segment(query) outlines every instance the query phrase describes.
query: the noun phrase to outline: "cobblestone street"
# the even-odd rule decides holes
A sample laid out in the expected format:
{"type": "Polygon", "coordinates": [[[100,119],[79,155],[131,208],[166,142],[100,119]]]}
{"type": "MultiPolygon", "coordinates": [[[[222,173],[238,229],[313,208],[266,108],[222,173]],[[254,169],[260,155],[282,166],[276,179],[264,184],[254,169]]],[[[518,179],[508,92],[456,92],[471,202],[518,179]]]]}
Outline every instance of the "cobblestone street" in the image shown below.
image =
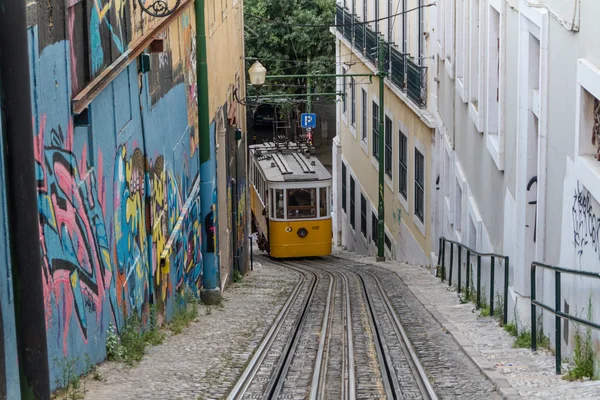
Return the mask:
{"type": "Polygon", "coordinates": [[[199,319],[179,335],[167,338],[162,345],[151,347],[141,363],[132,369],[120,363],[108,362],[98,367],[104,381],[99,382],[88,378],[86,399],[94,400],[157,399],[223,399],[241,373],[244,365],[268,329],[298,278],[298,273],[287,269],[270,266],[266,268],[255,262],[253,271],[246,276],[243,282],[235,284],[225,292],[222,307],[207,307],[200,304],[199,319]]]}
{"type": "Polygon", "coordinates": [[[461,304],[456,294],[423,268],[392,262],[374,264],[372,259],[345,252],[336,252],[335,257],[311,260],[299,260],[279,263],[260,256],[253,272],[227,290],[223,305],[209,308],[201,304],[199,318],[181,334],[167,338],[164,344],[151,348],[140,364],[132,368],[119,363],[107,362],[98,369],[104,381],[86,380],[86,399],[221,399],[228,395],[244,372],[246,377],[235,387],[249,387],[243,398],[257,398],[280,384],[280,398],[308,398],[311,381],[328,398],[391,397],[385,393],[403,393],[399,398],[423,398],[422,391],[412,377],[414,373],[408,354],[414,351],[438,398],[451,399],[549,398],[558,399],[600,398],[600,385],[596,382],[567,382],[554,374],[554,359],[549,352],[512,348],[513,339],[493,319],[479,317],[472,304],[461,304]],[[410,342],[411,350],[404,349],[396,337],[392,314],[385,313],[385,297],[389,299],[410,342]],[[297,300],[290,302],[290,319],[284,324],[281,316],[294,292],[298,288],[297,300]],[[266,348],[264,361],[260,362],[260,352],[255,352],[269,337],[275,327],[275,334],[266,348]],[[299,331],[297,340],[286,343],[302,317],[307,321],[299,331]],[[272,378],[279,364],[286,379],[277,384],[272,378]],[[384,371],[400,378],[388,384],[384,371]],[[388,360],[391,369],[385,370],[381,360],[388,360]],[[258,357],[256,372],[252,372],[253,360],[258,357]],[[348,323],[353,327],[350,333],[344,328],[348,323]],[[383,291],[377,296],[378,281],[383,291]],[[287,362],[280,356],[290,354],[287,362]],[[384,334],[378,343],[378,331],[384,334]],[[311,282],[316,282],[310,295],[311,282]],[[315,363],[322,369],[315,372],[315,363]]]}

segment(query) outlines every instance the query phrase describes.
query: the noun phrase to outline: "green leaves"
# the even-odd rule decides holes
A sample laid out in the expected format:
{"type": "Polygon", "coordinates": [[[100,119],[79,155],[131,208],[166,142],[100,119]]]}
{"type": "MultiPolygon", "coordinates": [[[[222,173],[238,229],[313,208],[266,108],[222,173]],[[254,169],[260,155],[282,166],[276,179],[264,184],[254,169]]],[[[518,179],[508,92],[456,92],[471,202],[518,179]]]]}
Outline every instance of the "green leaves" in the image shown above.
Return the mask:
{"type": "MultiPolygon", "coordinates": [[[[335,73],[335,39],[327,27],[333,23],[335,12],[335,2],[331,0],[245,0],[246,56],[258,58],[270,75],[283,75],[335,73]],[[284,24],[319,25],[321,26],[290,26],[284,24]],[[252,17],[252,15],[261,17],[267,20],[252,17]],[[273,23],[269,21],[283,22],[273,23]]],[[[306,93],[306,78],[293,79],[269,80],[261,92],[278,93],[306,93]]],[[[335,90],[335,78],[317,78],[313,84],[319,92],[335,90]]],[[[249,60],[247,67],[254,61],[249,60]]]]}

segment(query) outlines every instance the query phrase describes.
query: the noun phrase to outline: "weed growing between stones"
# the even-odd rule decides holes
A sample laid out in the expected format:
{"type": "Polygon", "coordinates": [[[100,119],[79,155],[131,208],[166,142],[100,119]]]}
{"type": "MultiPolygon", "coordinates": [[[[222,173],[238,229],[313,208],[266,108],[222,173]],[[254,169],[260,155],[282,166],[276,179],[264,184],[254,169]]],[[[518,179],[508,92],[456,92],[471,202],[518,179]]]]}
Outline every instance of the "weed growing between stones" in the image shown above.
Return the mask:
{"type": "Polygon", "coordinates": [[[501,326],[502,326],[504,319],[504,296],[500,294],[496,294],[496,301],[494,309],[494,316],[501,326]]]}
{"type": "MultiPolygon", "coordinates": [[[[594,352],[592,338],[592,332],[591,327],[586,327],[584,335],[577,325],[574,335],[574,356],[573,358],[574,366],[564,377],[565,380],[571,381],[580,380],[584,378],[594,378],[594,352]]],[[[593,316],[592,309],[592,297],[590,294],[588,305],[587,319],[591,321],[593,316]]]]}
{"type": "Polygon", "coordinates": [[[515,323],[511,322],[510,322],[503,326],[505,331],[509,333],[511,336],[516,337],[518,336],[518,329],[515,323]]]}
{"type": "Polygon", "coordinates": [[[234,283],[238,283],[242,282],[243,278],[242,274],[237,270],[234,270],[233,275],[233,281],[234,283]]]}
{"type": "Polygon", "coordinates": [[[461,296],[460,299],[461,304],[465,304],[470,302],[475,303],[477,298],[476,289],[474,286],[473,281],[473,271],[472,266],[469,262],[469,264],[467,268],[469,268],[469,276],[468,289],[467,287],[461,296]]]}
{"type": "MultiPolygon", "coordinates": [[[[520,333],[515,326],[516,338],[513,344],[513,348],[531,348],[532,343],[531,340],[531,330],[525,330],[520,333]]],[[[537,325],[538,329],[537,330],[536,342],[537,348],[541,348],[550,349],[550,341],[549,337],[544,334],[542,322],[542,314],[538,318],[537,325]]]]}
{"type": "Polygon", "coordinates": [[[179,295],[176,301],[177,308],[173,319],[170,324],[170,329],[174,335],[180,334],[191,322],[197,319],[198,315],[198,311],[197,300],[193,294],[189,289],[185,289],[183,295],[179,295]]]}
{"type": "MultiPolygon", "coordinates": [[[[61,388],[54,393],[52,398],[58,400],[75,400],[84,399],[86,392],[86,382],[76,371],[76,366],[79,361],[78,357],[69,359],[65,357],[61,359],[55,359],[55,362],[61,370],[61,378],[56,380],[56,386],[61,388]]],[[[87,353],[84,360],[85,364],[84,376],[93,373],[95,377],[97,373],[97,366],[92,363],[87,353]]]]}

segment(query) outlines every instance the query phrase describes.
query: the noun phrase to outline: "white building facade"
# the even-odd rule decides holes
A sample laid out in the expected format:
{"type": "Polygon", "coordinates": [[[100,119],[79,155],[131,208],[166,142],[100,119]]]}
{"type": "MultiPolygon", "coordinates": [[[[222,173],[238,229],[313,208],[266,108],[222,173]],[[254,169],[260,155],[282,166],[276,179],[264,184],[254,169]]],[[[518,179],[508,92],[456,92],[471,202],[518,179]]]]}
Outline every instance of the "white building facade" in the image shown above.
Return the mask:
{"type": "MultiPolygon", "coordinates": [[[[498,253],[509,256],[509,319],[516,318],[520,327],[528,326],[530,320],[531,262],[536,261],[566,268],[600,273],[600,48],[597,43],[600,32],[595,16],[600,15],[600,2],[593,0],[448,0],[438,3],[436,47],[437,103],[435,110],[437,153],[434,174],[440,177],[440,184],[433,201],[437,218],[433,227],[434,235],[458,241],[478,251],[498,253]]],[[[552,307],[559,303],[563,311],[587,318],[588,303],[596,304],[600,295],[600,281],[563,274],[561,280],[562,297],[555,302],[555,273],[537,268],[536,298],[552,307]]],[[[562,339],[563,353],[571,352],[576,327],[563,320],[562,339]]],[[[546,311],[543,316],[543,332],[554,342],[554,316],[546,311]]],[[[496,286],[500,294],[503,283],[502,268],[497,268],[496,286]]],[[[594,307],[591,315],[596,324],[600,319],[600,307],[594,307]]]]}
{"type": "Polygon", "coordinates": [[[433,195],[435,188],[435,178],[432,166],[436,152],[434,107],[435,101],[434,50],[435,7],[426,0],[340,0],[337,5],[336,26],[331,31],[336,37],[336,55],[337,73],[350,75],[337,80],[337,88],[348,94],[337,102],[337,119],[336,136],[333,142],[333,177],[335,184],[333,193],[334,243],[352,251],[373,256],[377,254],[377,232],[379,185],[379,159],[383,157],[385,181],[381,188],[385,198],[385,254],[387,259],[395,259],[421,265],[435,264],[433,222],[435,218],[433,195]],[[386,55],[385,68],[387,75],[382,102],[378,77],[352,77],[351,74],[372,74],[378,71],[378,37],[383,38],[386,55]],[[384,132],[379,132],[379,107],[384,109],[384,132]],[[379,135],[384,135],[384,147],[379,149],[379,135]]]}

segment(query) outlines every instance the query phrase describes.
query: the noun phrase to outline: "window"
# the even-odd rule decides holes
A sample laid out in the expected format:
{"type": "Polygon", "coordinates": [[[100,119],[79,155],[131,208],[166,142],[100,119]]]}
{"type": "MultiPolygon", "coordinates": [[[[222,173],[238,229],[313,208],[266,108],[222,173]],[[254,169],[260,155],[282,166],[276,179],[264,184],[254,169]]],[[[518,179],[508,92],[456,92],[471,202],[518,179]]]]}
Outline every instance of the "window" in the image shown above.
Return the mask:
{"type": "Polygon", "coordinates": [[[462,232],[462,219],[463,215],[462,208],[462,187],[457,180],[455,188],[455,209],[454,216],[455,214],[454,228],[456,232],[460,235],[462,232]]]}
{"type": "Polygon", "coordinates": [[[344,75],[342,78],[342,93],[344,94],[342,97],[342,111],[343,115],[346,115],[347,105],[347,100],[345,94],[347,93],[346,88],[346,78],[345,73],[346,75],[347,71],[344,67],[342,70],[342,74],[344,75]]]}
{"type": "MultiPolygon", "coordinates": [[[[375,19],[374,17],[375,23],[375,31],[376,33],[379,32],[379,0],[375,0],[375,19]]],[[[368,1],[366,0],[365,0],[363,1],[368,1]]]]}
{"type": "Polygon", "coordinates": [[[402,25],[401,32],[402,32],[401,45],[402,53],[407,53],[408,44],[407,25],[408,27],[407,20],[407,6],[406,1],[408,0],[398,0],[402,2],[402,10],[403,14],[401,16],[401,21],[402,25]]]}
{"type": "Polygon", "coordinates": [[[408,174],[407,175],[408,155],[408,151],[407,136],[402,133],[402,131],[399,131],[399,192],[406,200],[407,198],[408,174]]]}
{"type": "Polygon", "coordinates": [[[350,85],[351,83],[351,124],[354,128],[356,124],[356,94],[355,79],[351,78],[350,85]]]}
{"type": "Polygon", "coordinates": [[[287,189],[288,203],[287,212],[288,218],[293,219],[312,218],[316,218],[316,189],[312,188],[310,189],[287,189]]]}
{"type": "MultiPolygon", "coordinates": [[[[444,16],[446,20],[444,25],[446,30],[445,35],[445,54],[446,60],[451,64],[454,60],[454,48],[454,31],[455,27],[454,20],[454,12],[455,0],[447,0],[444,4],[445,8],[444,12],[444,16]]],[[[458,27],[455,28],[458,29],[458,27]]]]}
{"type": "Polygon", "coordinates": [[[455,55],[456,77],[464,87],[465,67],[465,49],[469,48],[465,44],[466,33],[465,24],[467,20],[465,12],[465,4],[469,0],[456,0],[456,36],[455,40],[456,44],[455,55]]]}
{"type": "Polygon", "coordinates": [[[385,152],[384,157],[385,169],[385,173],[388,177],[392,178],[392,120],[386,116],[385,119],[385,152]]]}
{"type": "Polygon", "coordinates": [[[345,213],[347,209],[347,202],[346,204],[347,198],[346,200],[347,195],[346,190],[346,167],[345,163],[342,163],[342,209],[345,213]]]}
{"type": "Polygon", "coordinates": [[[361,193],[361,227],[360,227],[362,235],[366,238],[367,236],[367,229],[366,204],[366,200],[365,196],[361,193]]]}
{"type": "Polygon", "coordinates": [[[418,42],[418,50],[419,64],[422,65],[425,60],[425,19],[424,21],[425,16],[425,12],[423,8],[424,4],[424,0],[418,0],[418,19],[417,23],[418,27],[418,34],[417,38],[418,42]]]}
{"type": "Polygon", "coordinates": [[[372,118],[373,124],[372,128],[373,132],[372,139],[373,137],[372,149],[372,153],[374,158],[379,159],[379,108],[378,104],[373,101],[372,108],[373,113],[372,118]]]}
{"type": "Polygon", "coordinates": [[[391,15],[393,15],[393,0],[388,0],[388,11],[387,26],[388,28],[387,39],[388,43],[393,41],[393,21],[396,19],[391,18],[391,15]]]}
{"type": "Polygon", "coordinates": [[[476,111],[478,111],[479,105],[478,103],[479,99],[479,67],[480,63],[479,44],[480,31],[479,20],[479,0],[471,0],[471,20],[470,35],[471,35],[469,48],[470,46],[470,83],[469,87],[473,89],[470,94],[471,96],[470,101],[474,106],[476,111]]]}
{"type": "Polygon", "coordinates": [[[424,182],[425,172],[424,157],[422,153],[417,149],[415,149],[415,214],[421,222],[424,222],[424,210],[425,206],[424,201],[425,201],[424,194],[424,182]]]}
{"type": "Polygon", "coordinates": [[[391,240],[388,235],[389,234],[385,233],[385,237],[384,239],[386,247],[391,251],[392,243],[391,245],[391,240]]]}
{"type": "Polygon", "coordinates": [[[488,53],[487,72],[487,114],[486,119],[487,125],[486,130],[497,150],[500,150],[498,141],[501,129],[500,124],[500,65],[501,61],[500,52],[501,47],[500,34],[500,23],[501,17],[499,11],[490,5],[489,9],[488,34],[488,38],[487,49],[488,53]]]}
{"type": "Polygon", "coordinates": [[[318,189],[319,193],[319,217],[322,218],[329,216],[329,210],[328,212],[329,204],[329,188],[327,187],[323,187],[318,189]]]}
{"type": "Polygon", "coordinates": [[[373,214],[372,212],[372,219],[371,221],[372,225],[371,230],[372,228],[372,241],[376,244],[377,244],[378,236],[378,219],[374,212],[373,214]]]}
{"type": "Polygon", "coordinates": [[[355,228],[355,182],[354,178],[350,175],[350,224],[353,230],[355,228]]]}
{"type": "Polygon", "coordinates": [[[366,142],[367,141],[368,129],[368,100],[367,91],[364,89],[362,89],[362,131],[361,135],[362,140],[366,142]]]}
{"type": "Polygon", "coordinates": [[[275,196],[276,218],[283,219],[285,215],[284,212],[284,193],[283,189],[275,189],[275,196]]]}

